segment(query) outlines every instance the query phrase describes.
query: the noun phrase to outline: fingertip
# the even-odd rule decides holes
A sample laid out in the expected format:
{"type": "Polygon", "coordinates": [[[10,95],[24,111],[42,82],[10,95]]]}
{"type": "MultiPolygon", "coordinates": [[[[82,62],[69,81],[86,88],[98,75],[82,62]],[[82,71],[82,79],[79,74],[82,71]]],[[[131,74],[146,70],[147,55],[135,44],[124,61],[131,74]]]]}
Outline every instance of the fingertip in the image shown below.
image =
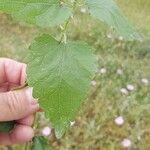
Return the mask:
{"type": "Polygon", "coordinates": [[[11,142],[14,144],[21,144],[31,141],[34,136],[34,132],[32,128],[28,126],[24,125],[17,125],[16,127],[10,135],[11,142]]]}
{"type": "Polygon", "coordinates": [[[0,133],[0,144],[5,145],[19,144],[23,144],[30,141],[34,136],[34,132],[32,128],[28,126],[24,125],[17,125],[13,131],[9,134],[4,133],[0,133]]]}

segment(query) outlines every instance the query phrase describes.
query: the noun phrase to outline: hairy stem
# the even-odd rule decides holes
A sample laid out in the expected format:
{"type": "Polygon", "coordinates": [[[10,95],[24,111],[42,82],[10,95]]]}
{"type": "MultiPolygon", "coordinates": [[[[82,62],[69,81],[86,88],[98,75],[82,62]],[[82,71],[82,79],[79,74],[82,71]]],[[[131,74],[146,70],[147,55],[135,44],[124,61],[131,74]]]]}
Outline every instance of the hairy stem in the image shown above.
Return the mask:
{"type": "Polygon", "coordinates": [[[25,145],[25,146],[24,150],[28,150],[29,143],[28,141],[25,145]]]}
{"type": "MultiPolygon", "coordinates": [[[[70,16],[64,25],[62,30],[61,33],[60,44],[62,42],[66,43],[66,38],[67,38],[66,34],[69,23],[70,22],[72,17],[70,16]]],[[[74,0],[73,6],[72,10],[74,14],[75,10],[77,3],[78,0],[74,0]]]]}
{"type": "Polygon", "coordinates": [[[34,130],[37,128],[37,122],[38,114],[36,112],[34,116],[34,121],[32,127],[34,130]]]}
{"type": "Polygon", "coordinates": [[[67,43],[66,42],[66,33],[68,25],[71,19],[71,17],[69,17],[65,24],[61,33],[60,43],[61,42],[67,43]]]}

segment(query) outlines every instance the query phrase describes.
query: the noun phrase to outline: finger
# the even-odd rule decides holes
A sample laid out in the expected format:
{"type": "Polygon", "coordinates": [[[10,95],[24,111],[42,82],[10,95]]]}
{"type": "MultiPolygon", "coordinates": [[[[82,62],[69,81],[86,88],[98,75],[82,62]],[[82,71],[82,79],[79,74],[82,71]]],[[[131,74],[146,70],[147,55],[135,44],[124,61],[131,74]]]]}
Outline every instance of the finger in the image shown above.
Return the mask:
{"type": "Polygon", "coordinates": [[[33,138],[34,134],[33,129],[31,127],[24,125],[17,125],[15,128],[10,134],[0,133],[0,144],[6,145],[15,144],[21,144],[25,143],[29,141],[33,138]]]}
{"type": "Polygon", "coordinates": [[[6,83],[7,82],[12,83],[17,85],[21,85],[25,83],[26,79],[26,64],[20,63],[13,60],[4,58],[0,58],[0,84],[6,83]]]}
{"type": "Polygon", "coordinates": [[[8,83],[7,83],[0,85],[0,93],[5,92],[7,92],[9,90],[9,86],[8,83]]]}
{"type": "Polygon", "coordinates": [[[39,105],[36,100],[32,97],[32,90],[31,88],[27,88],[25,89],[16,91],[12,91],[4,93],[0,93],[0,121],[5,121],[18,120],[26,117],[27,116],[32,114],[39,110],[39,105]]]}
{"type": "Polygon", "coordinates": [[[19,124],[26,125],[28,126],[32,126],[34,119],[34,115],[30,115],[22,119],[15,121],[19,124]]]}

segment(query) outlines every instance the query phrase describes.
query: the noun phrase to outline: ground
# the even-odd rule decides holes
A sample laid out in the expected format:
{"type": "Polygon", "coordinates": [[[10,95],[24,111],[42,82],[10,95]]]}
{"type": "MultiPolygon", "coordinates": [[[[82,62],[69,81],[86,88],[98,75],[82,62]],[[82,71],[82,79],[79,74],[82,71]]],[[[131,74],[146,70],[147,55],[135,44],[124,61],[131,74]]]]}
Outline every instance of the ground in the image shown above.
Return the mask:
{"type": "MultiPolygon", "coordinates": [[[[87,42],[91,45],[95,47],[99,68],[96,76],[91,83],[91,89],[87,100],[78,114],[75,120],[76,122],[74,126],[70,128],[62,139],[58,141],[52,140],[51,144],[53,149],[60,150],[123,150],[123,140],[126,145],[130,141],[132,146],[127,149],[136,150],[150,150],[150,118],[150,83],[146,85],[146,81],[150,81],[150,12],[150,1],[146,0],[132,0],[120,1],[118,0],[120,6],[139,32],[141,32],[144,36],[143,42],[136,41],[132,42],[125,42],[122,38],[111,32],[111,30],[101,23],[88,17],[82,13],[78,13],[78,17],[74,19],[69,29],[69,37],[72,39],[81,39],[87,42]],[[123,125],[118,125],[121,119],[123,125]],[[119,121],[115,122],[116,117],[119,121]]],[[[29,45],[35,36],[39,35],[40,33],[39,29],[34,27],[16,23],[11,17],[3,14],[0,14],[0,56],[12,58],[21,61],[25,62],[26,50],[29,45]]],[[[42,32],[49,32],[58,35],[58,29],[52,29],[50,30],[45,30],[42,32]]],[[[12,147],[0,147],[0,149],[12,149],[12,147]]],[[[13,149],[17,150],[17,149],[21,150],[22,147],[18,146],[13,149]]]]}

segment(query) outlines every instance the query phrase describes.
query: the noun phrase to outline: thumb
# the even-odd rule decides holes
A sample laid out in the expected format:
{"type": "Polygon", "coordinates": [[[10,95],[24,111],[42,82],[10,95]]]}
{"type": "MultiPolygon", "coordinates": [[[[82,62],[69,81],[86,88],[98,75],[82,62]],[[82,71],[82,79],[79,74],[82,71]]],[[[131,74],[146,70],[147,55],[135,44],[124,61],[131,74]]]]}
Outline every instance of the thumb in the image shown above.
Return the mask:
{"type": "Polygon", "coordinates": [[[32,88],[27,88],[25,89],[24,89],[16,91],[12,91],[4,93],[0,93],[0,121],[8,121],[21,119],[29,115],[34,113],[35,112],[39,109],[39,106],[37,102],[32,96],[32,88]]]}

